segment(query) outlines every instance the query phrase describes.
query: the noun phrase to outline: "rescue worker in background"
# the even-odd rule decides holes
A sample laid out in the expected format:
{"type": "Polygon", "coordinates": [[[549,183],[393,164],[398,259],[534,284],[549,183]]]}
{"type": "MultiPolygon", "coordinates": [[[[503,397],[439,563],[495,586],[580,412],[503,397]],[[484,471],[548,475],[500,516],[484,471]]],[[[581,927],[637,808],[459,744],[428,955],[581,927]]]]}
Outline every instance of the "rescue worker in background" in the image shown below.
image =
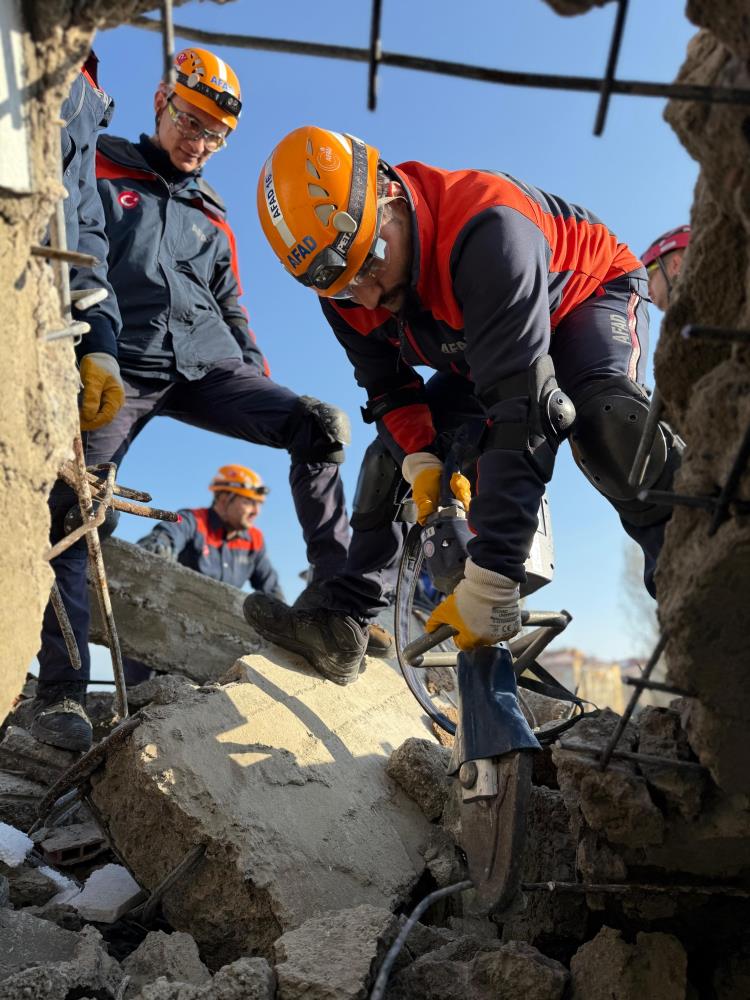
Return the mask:
{"type": "MultiPolygon", "coordinates": [[[[175,85],[159,84],[154,97],[155,127],[152,136],[143,134],[137,142],[111,136],[98,145],[97,174],[109,242],[109,276],[121,306],[123,327],[117,344],[126,397],[123,407],[108,425],[88,434],[84,442],[88,465],[112,461],[120,465],[134,439],[156,415],[170,416],[198,427],[257,444],[289,450],[291,458],[290,485],[307,549],[307,559],[318,580],[333,576],[344,568],[349,539],[349,527],[339,469],[349,435],[347,417],[333,406],[273,383],[238,300],[241,292],[233,238],[220,197],[201,176],[208,159],[230,143],[242,106],[239,81],[232,68],[206,49],[188,48],[175,55],[175,85]]],[[[88,603],[84,604],[70,620],[85,664],[80,675],[69,665],[56,625],[45,631],[46,677],[66,687],[66,695],[82,703],[82,683],[88,678],[88,603]]],[[[48,716],[43,740],[74,749],[85,749],[91,742],[91,728],[81,704],[78,709],[48,716]]],[[[336,625],[330,641],[347,645],[350,628],[336,625]]]]}
{"type": "MultiPolygon", "coordinates": [[[[67,194],[63,202],[67,248],[92,255],[101,263],[93,267],[69,266],[73,318],[88,323],[90,328],[75,348],[81,385],[79,404],[81,430],[90,432],[102,427],[114,417],[124,402],[124,390],[117,359],[117,337],[122,326],[117,302],[107,276],[107,242],[104,213],[95,181],[96,134],[110,123],[114,103],[98,85],[98,60],[92,51],[75,79],[61,109],[62,128],[61,141],[63,183],[67,194]],[[107,296],[81,312],[75,302],[93,290],[104,290],[107,296]]],[[[57,721],[63,714],[75,719],[84,714],[82,707],[86,684],[71,666],[53,606],[48,604],[43,618],[42,647],[38,655],[39,677],[31,732],[39,739],[56,738],[57,721]]],[[[52,561],[55,579],[70,619],[76,621],[88,606],[86,575],[88,549],[84,538],[52,561]]],[[[51,527],[50,540],[53,545],[65,535],[65,515],[77,502],[75,492],[60,480],[53,487],[50,497],[51,527]]],[[[88,645],[79,644],[86,677],[88,669],[88,645]]],[[[79,749],[77,739],[59,745],[79,749]]]]}
{"type": "MultiPolygon", "coordinates": [[[[520,628],[519,594],[543,492],[552,475],[556,451],[570,431],[574,458],[586,477],[614,506],[627,533],[643,547],[650,590],[669,509],[642,502],[627,481],[648,409],[648,396],[642,384],[647,348],[647,276],[641,262],[591,212],[505,174],[474,170],[448,171],[413,161],[391,168],[373,147],[352,136],[308,126],[289,133],[267,158],[258,183],[258,210],[266,238],[288,273],[318,294],[324,315],[354,366],[356,380],[369,394],[364,420],[372,422],[411,486],[420,521],[437,508],[444,450],[439,433],[459,408],[482,414],[487,424],[478,459],[477,485],[469,516],[473,533],[463,581],[429,616],[428,631],[445,622],[456,630],[456,645],[465,650],[511,638],[520,628]],[[416,365],[430,366],[438,372],[425,387],[416,365]]],[[[335,617],[362,618],[365,567],[387,557],[387,530],[359,532],[355,528],[346,575],[326,585],[328,599],[318,615],[329,626],[335,617]]],[[[265,637],[290,648],[319,640],[320,625],[262,595],[250,595],[244,604],[247,621],[265,637]]],[[[670,431],[662,425],[654,440],[644,487],[668,490],[679,457],[670,431]]],[[[454,473],[452,491],[467,504],[469,495],[467,478],[454,473]]],[[[350,681],[356,678],[356,658],[340,655],[340,667],[350,681]]]]}
{"type": "MultiPolygon", "coordinates": [[[[171,560],[210,578],[238,588],[248,582],[253,590],[284,601],[277,573],[268,556],[263,535],[255,525],[261,507],[270,491],[257,473],[246,467],[234,464],[221,467],[208,486],[215,498],[209,508],[179,509],[180,522],[160,522],[138,544],[149,552],[171,560]]],[[[151,673],[150,667],[130,658],[123,660],[127,684],[134,684],[147,679],[151,673]]]]}
{"type": "Polygon", "coordinates": [[[646,268],[649,280],[649,295],[654,304],[663,312],[667,309],[673,285],[682,267],[683,258],[690,241],[691,230],[689,225],[683,225],[665,233],[655,240],[642,255],[642,262],[646,268]]]}

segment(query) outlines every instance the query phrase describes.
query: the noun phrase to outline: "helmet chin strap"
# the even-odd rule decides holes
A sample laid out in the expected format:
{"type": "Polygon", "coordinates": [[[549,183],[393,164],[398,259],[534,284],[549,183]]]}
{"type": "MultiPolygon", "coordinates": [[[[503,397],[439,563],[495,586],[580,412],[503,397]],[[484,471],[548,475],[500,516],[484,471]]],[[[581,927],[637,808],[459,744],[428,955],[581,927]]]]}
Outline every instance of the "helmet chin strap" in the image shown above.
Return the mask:
{"type": "Polygon", "coordinates": [[[666,283],[667,295],[667,300],[671,299],[672,286],[672,282],[670,279],[666,266],[664,262],[664,258],[660,256],[657,259],[657,263],[666,283]]]}

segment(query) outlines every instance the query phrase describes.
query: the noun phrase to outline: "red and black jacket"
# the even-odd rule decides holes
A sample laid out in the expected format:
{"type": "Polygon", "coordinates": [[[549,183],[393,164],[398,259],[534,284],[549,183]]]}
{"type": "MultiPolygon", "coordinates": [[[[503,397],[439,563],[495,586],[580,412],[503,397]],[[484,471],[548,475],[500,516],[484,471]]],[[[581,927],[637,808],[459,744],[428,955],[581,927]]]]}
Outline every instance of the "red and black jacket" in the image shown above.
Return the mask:
{"type": "MultiPolygon", "coordinates": [[[[357,383],[367,391],[371,411],[378,413],[377,428],[396,458],[434,447],[435,432],[429,408],[424,400],[418,366],[453,372],[470,380],[480,398],[501,380],[524,371],[548,350],[556,326],[580,304],[598,292],[606,283],[640,268],[640,262],[593,213],[504,174],[472,170],[449,171],[410,161],[392,170],[406,191],[412,218],[413,267],[407,303],[398,317],[383,309],[370,310],[346,301],[321,300],[324,314],[354,366],[357,383]]],[[[517,551],[491,561],[484,554],[479,563],[522,580],[524,555],[517,551]]],[[[518,512],[525,520],[534,519],[544,484],[540,482],[526,492],[533,511],[518,512]]],[[[473,515],[472,526],[480,536],[483,527],[473,515]]]]}

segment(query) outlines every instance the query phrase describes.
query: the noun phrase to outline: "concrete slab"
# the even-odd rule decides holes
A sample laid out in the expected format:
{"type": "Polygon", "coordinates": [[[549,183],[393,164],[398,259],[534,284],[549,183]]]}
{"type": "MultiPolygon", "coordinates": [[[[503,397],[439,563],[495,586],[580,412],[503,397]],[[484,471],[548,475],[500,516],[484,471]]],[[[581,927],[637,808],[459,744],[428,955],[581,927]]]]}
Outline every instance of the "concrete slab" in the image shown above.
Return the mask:
{"type": "Polygon", "coordinates": [[[185,694],[177,703],[143,709],[143,721],[128,742],[111,753],[104,769],[93,776],[93,800],[106,823],[115,848],[145,888],[152,889],[198,844],[206,845],[206,856],[166,894],[162,905],[172,926],[190,932],[213,969],[245,953],[272,956],[272,944],[281,934],[322,913],[367,903],[389,910],[406,899],[425,866],[421,852],[432,828],[419,809],[385,774],[390,753],[412,735],[429,739],[426,721],[395,667],[384,660],[369,660],[358,682],[343,690],[309,673],[290,655],[271,646],[268,657],[250,656],[237,663],[234,675],[247,681],[185,694]]]}

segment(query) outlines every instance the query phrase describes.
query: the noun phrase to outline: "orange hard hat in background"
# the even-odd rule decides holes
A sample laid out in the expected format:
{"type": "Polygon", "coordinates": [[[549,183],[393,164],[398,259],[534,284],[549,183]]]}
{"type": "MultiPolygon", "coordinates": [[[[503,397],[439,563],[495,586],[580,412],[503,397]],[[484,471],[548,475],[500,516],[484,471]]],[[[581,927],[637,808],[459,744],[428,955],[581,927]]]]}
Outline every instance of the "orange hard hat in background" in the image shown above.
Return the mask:
{"type": "Polygon", "coordinates": [[[186,48],[175,54],[176,79],[174,85],[174,92],[186,101],[221,121],[231,129],[236,129],[242,106],[239,79],[230,66],[209,50],[198,48],[186,48]]]}
{"type": "Polygon", "coordinates": [[[268,487],[264,485],[259,475],[249,468],[239,465],[225,465],[220,468],[209,485],[209,489],[213,492],[228,492],[263,502],[270,491],[268,487]]]}

